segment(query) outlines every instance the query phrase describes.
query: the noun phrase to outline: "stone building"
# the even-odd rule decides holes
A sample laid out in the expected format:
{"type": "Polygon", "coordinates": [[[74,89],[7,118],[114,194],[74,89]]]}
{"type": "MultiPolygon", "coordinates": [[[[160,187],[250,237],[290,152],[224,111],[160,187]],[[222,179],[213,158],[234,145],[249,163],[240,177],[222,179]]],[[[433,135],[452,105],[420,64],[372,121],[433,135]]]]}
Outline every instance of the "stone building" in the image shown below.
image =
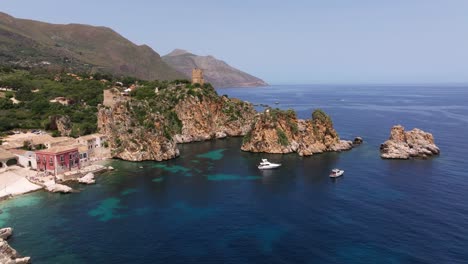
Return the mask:
{"type": "Polygon", "coordinates": [[[19,149],[11,149],[10,152],[14,154],[17,158],[18,165],[19,165],[25,168],[30,168],[36,170],[37,166],[36,155],[34,151],[31,151],[19,149]]]}
{"type": "Polygon", "coordinates": [[[108,149],[106,147],[106,143],[108,139],[106,135],[95,133],[97,134],[92,134],[84,136],[82,136],[76,139],[76,140],[80,145],[85,146],[87,147],[88,151],[88,157],[92,160],[96,160],[101,159],[107,157],[106,152],[108,152],[108,149]]]}
{"type": "Polygon", "coordinates": [[[203,70],[199,68],[194,68],[192,71],[192,84],[199,83],[197,84],[203,85],[204,83],[204,81],[203,70]]]}

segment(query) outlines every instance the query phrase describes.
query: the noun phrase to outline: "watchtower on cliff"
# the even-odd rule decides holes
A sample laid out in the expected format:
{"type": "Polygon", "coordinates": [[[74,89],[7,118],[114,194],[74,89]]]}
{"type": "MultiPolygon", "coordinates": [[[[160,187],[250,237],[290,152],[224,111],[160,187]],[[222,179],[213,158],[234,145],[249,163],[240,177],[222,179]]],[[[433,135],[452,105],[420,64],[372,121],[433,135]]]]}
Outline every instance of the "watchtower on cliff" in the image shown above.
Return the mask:
{"type": "Polygon", "coordinates": [[[199,83],[197,84],[203,85],[204,83],[203,70],[199,68],[194,68],[192,71],[192,84],[199,83]]]}

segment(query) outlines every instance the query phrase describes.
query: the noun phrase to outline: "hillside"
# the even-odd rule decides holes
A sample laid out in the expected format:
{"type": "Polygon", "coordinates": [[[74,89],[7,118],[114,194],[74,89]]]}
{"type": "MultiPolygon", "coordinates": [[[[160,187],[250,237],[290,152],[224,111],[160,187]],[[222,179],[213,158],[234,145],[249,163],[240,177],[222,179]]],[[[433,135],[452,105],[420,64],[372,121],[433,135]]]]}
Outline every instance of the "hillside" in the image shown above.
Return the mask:
{"type": "Polygon", "coordinates": [[[204,70],[205,80],[210,83],[215,87],[219,88],[224,87],[249,87],[264,86],[269,85],[262,80],[232,67],[223,61],[217,59],[212,56],[199,56],[188,52],[184,50],[177,49],[161,58],[169,65],[188,77],[191,76],[191,72],[193,68],[200,68],[204,70]]]}
{"type": "Polygon", "coordinates": [[[16,18],[0,12],[0,64],[19,65],[25,67],[45,67],[59,70],[63,69],[77,71],[105,72],[120,75],[131,76],[147,80],[170,80],[184,78],[184,76],[163,62],[159,54],[146,45],[138,46],[109,28],[77,24],[53,24],[30,20],[16,18]]]}

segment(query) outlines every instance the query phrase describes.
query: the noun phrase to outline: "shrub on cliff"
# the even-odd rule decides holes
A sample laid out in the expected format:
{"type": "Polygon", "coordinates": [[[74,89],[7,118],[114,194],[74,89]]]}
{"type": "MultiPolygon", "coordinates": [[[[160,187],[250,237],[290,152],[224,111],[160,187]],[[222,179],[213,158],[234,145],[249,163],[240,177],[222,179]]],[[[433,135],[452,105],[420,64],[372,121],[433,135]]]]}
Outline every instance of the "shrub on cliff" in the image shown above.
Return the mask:
{"type": "Polygon", "coordinates": [[[278,138],[278,143],[283,146],[285,146],[289,145],[289,141],[286,135],[282,129],[280,128],[276,128],[276,130],[278,138]]]}
{"type": "Polygon", "coordinates": [[[312,117],[313,121],[320,121],[322,123],[329,123],[331,125],[333,124],[331,119],[324,111],[320,109],[316,109],[312,114],[312,117]]]}

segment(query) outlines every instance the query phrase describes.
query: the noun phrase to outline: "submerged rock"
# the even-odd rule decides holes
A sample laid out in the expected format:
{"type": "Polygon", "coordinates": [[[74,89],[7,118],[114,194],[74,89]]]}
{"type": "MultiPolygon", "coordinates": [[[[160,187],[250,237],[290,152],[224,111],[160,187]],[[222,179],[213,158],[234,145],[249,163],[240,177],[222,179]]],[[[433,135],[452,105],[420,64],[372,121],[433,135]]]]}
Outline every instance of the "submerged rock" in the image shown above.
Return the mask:
{"type": "Polygon", "coordinates": [[[341,140],[333,127],[333,124],[330,117],[320,110],[313,111],[312,119],[307,120],[297,119],[296,114],[293,110],[284,111],[277,109],[268,109],[263,113],[259,114],[252,125],[252,129],[244,138],[241,149],[245,151],[272,153],[289,153],[296,152],[301,156],[307,156],[328,151],[340,151],[352,149],[353,145],[351,141],[341,140]]]}
{"type": "Polygon", "coordinates": [[[362,137],[355,137],[355,139],[353,141],[353,145],[359,145],[363,143],[363,141],[362,137]]]}
{"type": "Polygon", "coordinates": [[[80,183],[89,184],[94,184],[95,182],[94,174],[91,172],[89,173],[88,173],[84,176],[78,179],[79,184],[80,183]]]}
{"type": "Polygon", "coordinates": [[[435,145],[433,135],[416,128],[405,133],[404,127],[400,125],[397,125],[392,127],[390,134],[390,138],[380,146],[381,157],[387,159],[398,159],[421,158],[427,158],[434,155],[438,155],[440,153],[440,149],[435,145]]]}

